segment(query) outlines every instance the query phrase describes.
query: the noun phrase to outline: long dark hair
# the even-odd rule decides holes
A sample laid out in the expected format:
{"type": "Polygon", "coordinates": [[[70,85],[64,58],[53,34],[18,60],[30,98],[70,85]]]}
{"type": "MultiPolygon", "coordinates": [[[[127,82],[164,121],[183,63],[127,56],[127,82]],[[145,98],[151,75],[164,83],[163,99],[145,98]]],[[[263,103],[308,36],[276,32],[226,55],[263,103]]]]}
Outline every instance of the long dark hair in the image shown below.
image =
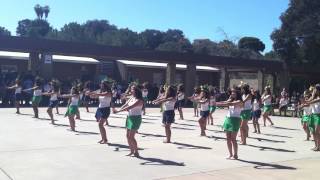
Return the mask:
{"type": "Polygon", "coordinates": [[[256,100],[259,101],[261,100],[261,96],[259,90],[255,90],[254,93],[253,98],[252,96],[252,101],[256,100]]]}
{"type": "Polygon", "coordinates": [[[201,98],[210,99],[209,91],[205,89],[201,90],[201,91],[203,94],[201,98]]]}
{"type": "Polygon", "coordinates": [[[184,92],[184,85],[183,84],[179,84],[177,87],[177,91],[180,92],[184,92]]]}
{"type": "Polygon", "coordinates": [[[241,90],[243,94],[247,95],[251,93],[250,90],[250,86],[248,84],[244,84],[241,86],[241,90]]]}
{"type": "Polygon", "coordinates": [[[134,94],[132,94],[136,99],[143,100],[142,93],[141,89],[137,86],[135,85],[134,84],[131,88],[133,87],[134,89],[134,94]]]}
{"type": "Polygon", "coordinates": [[[165,94],[165,98],[171,98],[169,97],[175,98],[176,96],[176,92],[173,86],[168,86],[170,87],[167,87],[165,94]]]}
{"type": "Polygon", "coordinates": [[[232,101],[230,102],[235,101],[241,101],[242,102],[243,101],[241,95],[241,90],[238,88],[235,88],[231,89],[231,91],[230,98],[228,98],[232,101]],[[236,97],[232,97],[232,92],[235,92],[236,93],[236,97]]]}
{"type": "Polygon", "coordinates": [[[159,94],[161,94],[165,93],[164,85],[161,85],[159,88],[159,94]]]}
{"type": "Polygon", "coordinates": [[[102,86],[100,90],[101,94],[103,92],[111,92],[111,89],[108,82],[106,81],[101,81],[102,86]]]}

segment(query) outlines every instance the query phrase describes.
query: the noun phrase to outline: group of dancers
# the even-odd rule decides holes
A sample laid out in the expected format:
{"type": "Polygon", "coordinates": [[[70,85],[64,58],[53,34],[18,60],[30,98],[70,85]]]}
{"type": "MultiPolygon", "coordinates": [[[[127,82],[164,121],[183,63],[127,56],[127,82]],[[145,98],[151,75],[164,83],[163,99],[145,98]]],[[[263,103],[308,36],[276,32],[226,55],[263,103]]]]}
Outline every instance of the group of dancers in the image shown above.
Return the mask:
{"type": "MultiPolygon", "coordinates": [[[[247,84],[241,83],[240,85],[231,89],[228,99],[224,101],[217,101],[217,92],[216,88],[206,85],[194,89],[194,94],[189,97],[185,97],[183,85],[181,84],[177,86],[165,85],[160,87],[158,97],[151,103],[158,104],[162,113],[162,121],[165,131],[166,138],[163,143],[171,143],[171,126],[175,121],[175,110],[178,110],[180,119],[184,120],[183,111],[184,102],[186,98],[193,102],[194,108],[194,116],[199,117],[198,106],[200,109],[200,116],[198,120],[200,131],[200,136],[206,136],[206,128],[208,124],[214,124],[212,115],[215,111],[217,107],[227,107],[228,111],[223,124],[223,128],[226,134],[227,144],[229,155],[226,159],[238,159],[238,150],[237,135],[240,130],[241,145],[246,145],[246,140],[249,134],[248,120],[253,120],[254,133],[261,134],[259,119],[262,114],[264,126],[266,126],[266,121],[273,125],[270,115],[272,108],[272,100],[271,87],[266,86],[262,95],[260,95],[259,91],[252,88],[247,84]]],[[[115,108],[114,103],[114,93],[111,89],[111,83],[105,80],[101,81],[99,89],[93,91],[85,85],[75,84],[71,89],[69,94],[60,94],[59,83],[54,80],[50,82],[51,88],[50,92],[42,92],[41,83],[41,79],[36,79],[33,87],[29,89],[22,89],[20,82],[17,79],[15,85],[7,88],[15,90],[15,98],[17,113],[20,113],[19,104],[22,98],[22,91],[26,91],[33,90],[32,106],[35,118],[39,118],[39,114],[38,107],[42,96],[50,96],[50,99],[47,111],[53,125],[55,123],[53,110],[59,104],[59,98],[69,98],[67,111],[65,115],[69,120],[70,130],[75,132],[75,118],[80,119],[80,114],[79,107],[84,101],[88,112],[87,101],[88,98],[94,98],[99,100],[99,105],[95,114],[101,137],[99,143],[104,144],[108,143],[106,130],[104,124],[108,125],[108,118],[111,113],[127,112],[126,125],[127,132],[126,136],[130,150],[129,156],[139,157],[138,146],[135,136],[142,122],[142,117],[146,112],[146,103],[148,100],[148,90],[146,84],[131,83],[125,93],[120,96],[124,103],[120,108],[115,108]]],[[[314,151],[320,151],[320,86],[318,83],[315,87],[311,87],[304,95],[304,101],[300,106],[304,111],[304,115],[302,119],[303,128],[307,134],[308,141],[312,133],[315,144],[314,151]]]]}

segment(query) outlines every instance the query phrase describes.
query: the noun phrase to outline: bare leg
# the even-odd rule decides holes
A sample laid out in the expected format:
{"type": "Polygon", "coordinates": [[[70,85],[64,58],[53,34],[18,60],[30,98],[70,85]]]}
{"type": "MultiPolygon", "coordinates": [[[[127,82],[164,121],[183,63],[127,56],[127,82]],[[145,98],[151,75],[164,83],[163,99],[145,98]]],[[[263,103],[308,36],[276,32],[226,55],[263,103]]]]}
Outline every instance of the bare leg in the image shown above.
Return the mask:
{"type": "Polygon", "coordinates": [[[126,135],[129,147],[130,151],[130,153],[126,156],[130,156],[134,154],[134,150],[132,144],[130,135],[130,131],[128,128],[127,131],[126,135]]]}
{"type": "Polygon", "coordinates": [[[106,131],[103,125],[104,125],[104,123],[106,119],[100,118],[102,119],[100,119],[98,124],[101,137],[101,139],[103,140],[99,141],[99,143],[104,144],[108,142],[107,139],[106,131]]]}
{"type": "Polygon", "coordinates": [[[165,124],[165,129],[166,137],[166,141],[163,142],[166,143],[171,143],[171,124],[169,123],[167,124],[165,124]]]}
{"type": "Polygon", "coordinates": [[[54,121],[53,117],[52,108],[49,107],[47,110],[47,112],[51,120],[51,123],[54,124],[55,124],[54,121]]]}
{"type": "Polygon", "coordinates": [[[229,157],[226,158],[229,159],[233,157],[232,147],[232,143],[231,132],[226,132],[227,144],[228,149],[229,153],[229,157]]]}
{"type": "Polygon", "coordinates": [[[69,122],[71,130],[74,131],[75,131],[75,124],[74,115],[67,117],[69,118],[69,122]]]}
{"type": "Polygon", "coordinates": [[[178,110],[180,117],[181,121],[182,120],[184,119],[183,115],[183,112],[181,107],[179,107],[178,110]]]}
{"type": "Polygon", "coordinates": [[[236,140],[237,134],[239,132],[232,132],[231,135],[231,140],[234,152],[234,156],[233,154],[234,159],[238,159],[238,145],[236,140]]]}
{"type": "Polygon", "coordinates": [[[18,101],[15,102],[16,110],[17,110],[16,113],[19,114],[20,114],[19,108],[20,106],[20,102],[18,101]]]}

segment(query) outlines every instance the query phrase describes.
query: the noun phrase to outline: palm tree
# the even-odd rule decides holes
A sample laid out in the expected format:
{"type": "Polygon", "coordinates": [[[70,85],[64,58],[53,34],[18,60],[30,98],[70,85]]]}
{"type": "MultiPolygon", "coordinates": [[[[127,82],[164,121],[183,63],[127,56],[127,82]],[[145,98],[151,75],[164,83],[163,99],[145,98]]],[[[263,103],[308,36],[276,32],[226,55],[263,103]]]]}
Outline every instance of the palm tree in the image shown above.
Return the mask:
{"type": "Polygon", "coordinates": [[[34,10],[39,20],[40,19],[41,19],[43,15],[43,11],[41,6],[38,4],[37,3],[34,7],[34,10]]]}
{"type": "Polygon", "coordinates": [[[46,20],[50,11],[50,7],[46,5],[47,6],[42,7],[42,10],[45,16],[45,18],[46,20]]]}

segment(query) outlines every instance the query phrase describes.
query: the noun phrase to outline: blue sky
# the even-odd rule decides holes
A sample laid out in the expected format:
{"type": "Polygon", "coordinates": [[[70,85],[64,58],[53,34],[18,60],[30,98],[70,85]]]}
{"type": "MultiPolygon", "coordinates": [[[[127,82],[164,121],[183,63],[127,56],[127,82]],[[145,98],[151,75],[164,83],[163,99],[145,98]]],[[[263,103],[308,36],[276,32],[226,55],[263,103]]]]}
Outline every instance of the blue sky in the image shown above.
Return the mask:
{"type": "Polygon", "coordinates": [[[19,20],[27,18],[32,19],[36,17],[33,8],[35,4],[45,5],[49,5],[51,9],[48,20],[53,27],[60,28],[65,24],[69,22],[77,22],[81,23],[91,19],[105,19],[121,28],[127,27],[138,32],[148,29],[153,29],[166,30],[170,28],[183,30],[187,38],[191,40],[201,38],[208,38],[212,40],[217,41],[224,39],[223,31],[227,33],[229,39],[236,40],[244,36],[252,36],[260,38],[266,44],[266,48],[265,52],[272,48],[272,42],[270,39],[270,35],[273,30],[281,25],[279,17],[287,8],[290,0],[36,0],[5,0],[1,2],[0,11],[0,26],[4,26],[14,34],[19,20]]]}

